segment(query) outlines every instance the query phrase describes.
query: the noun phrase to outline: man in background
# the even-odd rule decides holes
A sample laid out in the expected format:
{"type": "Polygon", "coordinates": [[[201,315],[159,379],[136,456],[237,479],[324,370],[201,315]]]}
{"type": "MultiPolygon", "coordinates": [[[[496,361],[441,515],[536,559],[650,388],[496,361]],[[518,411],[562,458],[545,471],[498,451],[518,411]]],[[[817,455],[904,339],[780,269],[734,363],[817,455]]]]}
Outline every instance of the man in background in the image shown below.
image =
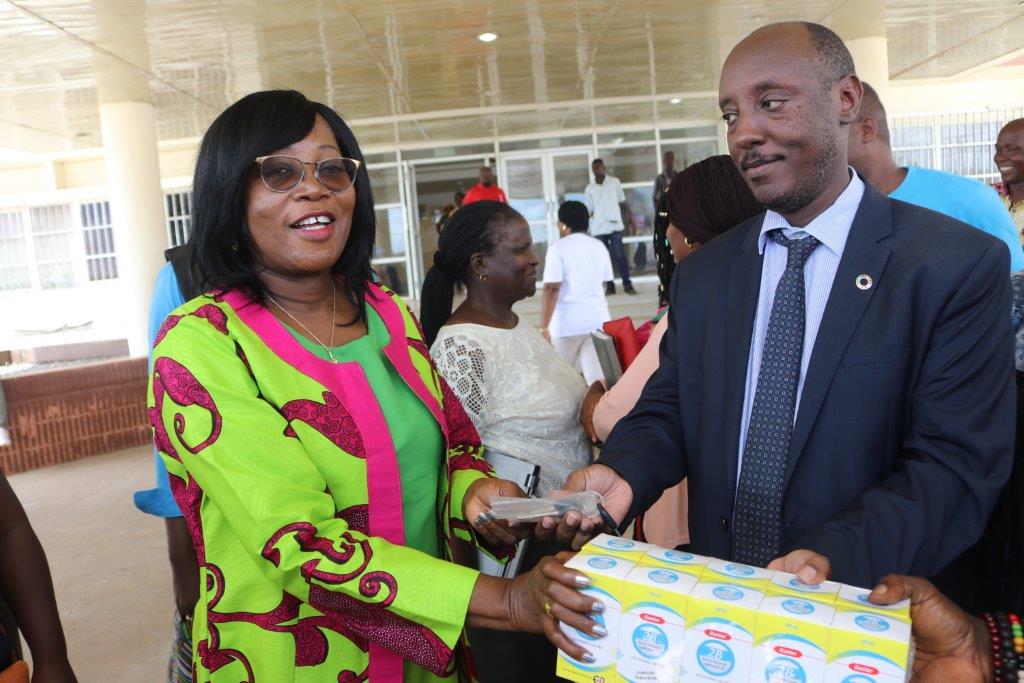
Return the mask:
{"type": "Polygon", "coordinates": [[[675,164],[675,155],[673,151],[665,151],[663,158],[663,171],[657,177],[654,184],[653,197],[653,203],[655,211],[656,221],[659,205],[662,199],[666,194],[669,186],[676,175],[675,164]]]}
{"type": "Polygon", "coordinates": [[[508,200],[503,190],[495,184],[492,170],[486,166],[481,166],[479,173],[479,182],[468,190],[465,194],[460,206],[464,206],[479,201],[496,201],[507,204],[508,200]]]}
{"type": "MultiPolygon", "coordinates": [[[[626,293],[632,295],[637,294],[630,280],[628,263],[622,240],[624,228],[623,215],[626,200],[619,179],[614,176],[607,174],[603,160],[599,158],[592,161],[593,182],[589,183],[585,190],[585,200],[591,216],[590,227],[590,234],[603,242],[608,250],[614,265],[618,270],[623,282],[623,288],[626,293]]],[[[614,280],[606,283],[606,294],[614,294],[616,290],[614,280]]]]}
{"type": "Polygon", "coordinates": [[[1022,242],[1024,244],[1024,119],[1016,119],[1007,123],[999,133],[995,147],[994,161],[999,171],[1002,182],[999,188],[1000,199],[1009,213],[1022,242]]]}
{"type": "Polygon", "coordinates": [[[885,109],[876,91],[868,83],[863,83],[864,94],[858,118],[850,128],[848,153],[849,163],[874,187],[891,198],[933,210],[958,219],[1003,241],[1010,250],[1010,273],[1024,268],[1024,254],[1018,232],[996,193],[982,182],[943,171],[913,167],[900,167],[893,158],[885,109]]]}

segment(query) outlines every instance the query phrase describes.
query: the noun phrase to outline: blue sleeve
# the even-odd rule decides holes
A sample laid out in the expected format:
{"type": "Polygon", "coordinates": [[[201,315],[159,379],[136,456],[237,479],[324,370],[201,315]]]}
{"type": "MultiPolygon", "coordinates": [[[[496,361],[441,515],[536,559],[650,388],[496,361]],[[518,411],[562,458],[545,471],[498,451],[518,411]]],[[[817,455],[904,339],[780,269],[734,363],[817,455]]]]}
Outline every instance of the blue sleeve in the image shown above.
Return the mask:
{"type": "MultiPolygon", "coordinates": [[[[166,263],[158,274],[151,300],[148,329],[150,345],[152,345],[160,328],[168,314],[185,302],[172,267],[170,263],[166,263]]],[[[135,492],[133,499],[136,507],[142,512],[161,517],[180,517],[181,513],[171,493],[166,467],[154,449],[156,477],[156,488],[135,492]]]]}
{"type": "Polygon", "coordinates": [[[1019,234],[1009,212],[999,199],[996,193],[992,188],[982,185],[973,204],[970,223],[1006,243],[1010,251],[1010,273],[1016,272],[1024,268],[1024,253],[1019,234]]]}

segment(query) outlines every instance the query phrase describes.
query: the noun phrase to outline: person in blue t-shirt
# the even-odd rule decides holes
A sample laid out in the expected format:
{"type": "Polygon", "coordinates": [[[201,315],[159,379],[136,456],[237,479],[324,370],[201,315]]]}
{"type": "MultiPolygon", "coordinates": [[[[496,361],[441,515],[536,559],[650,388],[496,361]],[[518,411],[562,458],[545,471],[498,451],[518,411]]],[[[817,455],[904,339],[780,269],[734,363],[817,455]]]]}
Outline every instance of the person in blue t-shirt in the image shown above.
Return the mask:
{"type": "Polygon", "coordinates": [[[979,181],[946,172],[910,166],[906,168],[901,167],[893,160],[885,109],[876,92],[869,84],[863,82],[864,94],[857,121],[850,127],[848,154],[849,163],[874,187],[891,198],[933,210],[955,218],[1004,241],[1010,250],[1010,273],[1024,269],[1024,250],[1013,222],[994,190],[979,181]]]}
{"type": "MultiPolygon", "coordinates": [[[[134,494],[134,505],[142,512],[164,518],[166,529],[176,611],[174,621],[174,638],[168,666],[167,679],[168,683],[189,683],[192,679],[192,658],[191,625],[194,607],[198,599],[199,583],[198,562],[190,534],[182,514],[171,492],[166,467],[155,451],[156,487],[149,490],[139,491],[134,494]]],[[[166,252],[168,260],[157,276],[150,305],[148,331],[151,348],[166,316],[187,300],[183,291],[194,295],[190,281],[179,285],[179,275],[186,277],[189,254],[186,247],[177,247],[166,252]]]]}

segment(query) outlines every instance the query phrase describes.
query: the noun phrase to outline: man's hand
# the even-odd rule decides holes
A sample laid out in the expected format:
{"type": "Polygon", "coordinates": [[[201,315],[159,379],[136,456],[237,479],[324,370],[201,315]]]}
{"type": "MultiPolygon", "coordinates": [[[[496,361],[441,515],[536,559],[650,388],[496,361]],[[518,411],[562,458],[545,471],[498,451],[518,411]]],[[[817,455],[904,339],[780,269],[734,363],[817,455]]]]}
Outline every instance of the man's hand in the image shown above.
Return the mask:
{"type": "Polygon", "coordinates": [[[819,584],[831,577],[831,563],[827,558],[813,551],[804,549],[798,549],[774,560],[768,564],[767,569],[795,574],[802,583],[814,585],[819,584]]]}
{"type": "Polygon", "coordinates": [[[913,681],[924,683],[936,683],[950,681],[973,683],[992,680],[992,663],[991,642],[984,622],[965,613],[937,590],[929,581],[921,578],[890,574],[884,578],[868,597],[871,602],[881,605],[890,604],[909,598],[913,633],[916,643],[916,653],[913,665],[913,681]]]}
{"type": "Polygon", "coordinates": [[[490,513],[491,501],[492,497],[510,497],[527,498],[527,495],[515,482],[489,477],[476,480],[469,487],[463,499],[463,511],[464,519],[471,524],[480,537],[491,545],[509,545],[518,542],[517,532],[525,537],[530,534],[528,528],[512,530],[505,521],[496,521],[490,513]]]}
{"type": "MultiPolygon", "coordinates": [[[[629,484],[612,469],[606,465],[596,464],[575,471],[568,477],[563,490],[570,493],[585,491],[594,491],[602,495],[606,509],[619,525],[626,516],[633,501],[633,493],[629,484]]],[[[549,517],[543,519],[535,527],[537,537],[545,540],[554,536],[561,542],[571,544],[572,548],[577,550],[594,537],[603,531],[604,524],[600,516],[584,518],[577,511],[567,513],[561,520],[549,517]]]]}
{"type": "Polygon", "coordinates": [[[580,413],[580,422],[584,429],[588,437],[594,445],[599,445],[601,442],[596,433],[593,422],[593,416],[597,405],[601,398],[606,392],[604,385],[600,380],[593,382],[583,400],[580,413]]]}

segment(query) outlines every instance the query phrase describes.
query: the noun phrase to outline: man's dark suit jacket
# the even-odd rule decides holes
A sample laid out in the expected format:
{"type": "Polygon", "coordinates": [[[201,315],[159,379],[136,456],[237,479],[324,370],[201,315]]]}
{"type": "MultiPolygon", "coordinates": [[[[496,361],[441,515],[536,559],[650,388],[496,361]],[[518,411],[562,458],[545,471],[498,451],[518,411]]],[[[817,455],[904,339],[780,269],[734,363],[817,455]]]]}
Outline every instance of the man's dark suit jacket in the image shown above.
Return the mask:
{"type": "MultiPolygon", "coordinates": [[[[829,557],[836,580],[868,588],[889,571],[931,576],[978,539],[1012,465],[1016,408],[1007,249],[999,240],[947,216],[885,197],[866,184],[833,284],[807,370],[789,454],[782,510],[783,553],[803,547],[829,557]],[[854,282],[864,273],[874,281],[869,289],[859,289],[854,282]]],[[[681,262],[673,278],[669,326],[661,345],[659,368],[647,384],[636,407],[611,432],[599,461],[614,468],[632,487],[635,501],[629,517],[653,504],[664,489],[688,477],[691,551],[721,558],[729,558],[745,382],[763,261],[757,247],[763,216],[755,217],[721,235],[681,262]]]]}

